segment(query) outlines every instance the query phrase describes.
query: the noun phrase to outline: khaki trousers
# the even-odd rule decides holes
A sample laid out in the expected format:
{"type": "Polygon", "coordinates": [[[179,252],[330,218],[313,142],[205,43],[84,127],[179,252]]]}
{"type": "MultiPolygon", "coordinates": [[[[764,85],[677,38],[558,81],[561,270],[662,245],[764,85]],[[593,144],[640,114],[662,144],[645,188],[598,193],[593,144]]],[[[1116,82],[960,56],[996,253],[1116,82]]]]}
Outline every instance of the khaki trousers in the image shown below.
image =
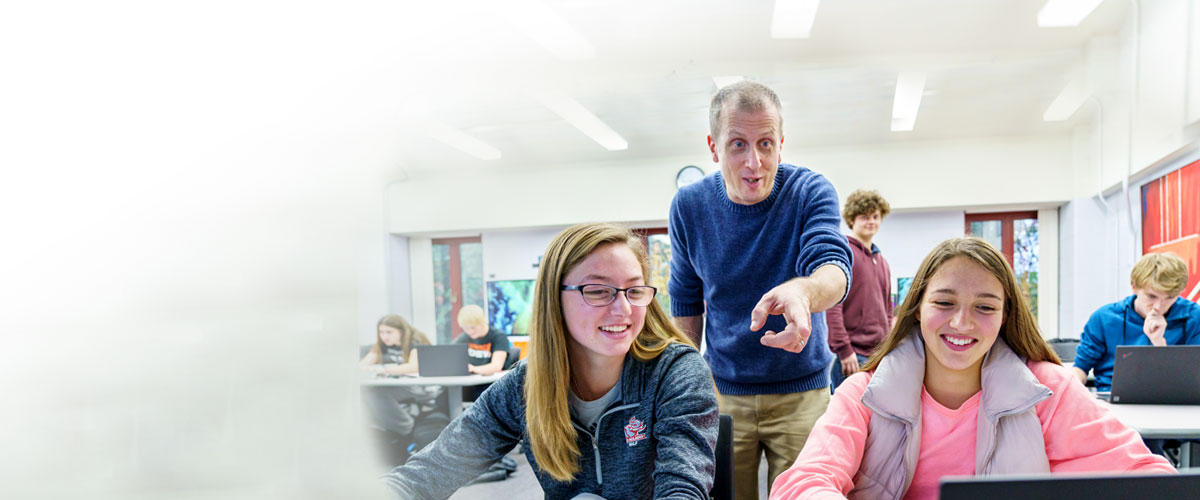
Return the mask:
{"type": "Polygon", "coordinates": [[[830,392],[828,386],[808,391],[796,393],[740,396],[717,394],[720,413],[729,414],[733,419],[733,435],[734,487],[736,500],[752,500],[758,498],[758,471],[761,458],[765,452],[768,469],[768,487],[773,483],[777,476],[792,465],[805,443],[818,417],[824,413],[830,401],[830,392]]]}

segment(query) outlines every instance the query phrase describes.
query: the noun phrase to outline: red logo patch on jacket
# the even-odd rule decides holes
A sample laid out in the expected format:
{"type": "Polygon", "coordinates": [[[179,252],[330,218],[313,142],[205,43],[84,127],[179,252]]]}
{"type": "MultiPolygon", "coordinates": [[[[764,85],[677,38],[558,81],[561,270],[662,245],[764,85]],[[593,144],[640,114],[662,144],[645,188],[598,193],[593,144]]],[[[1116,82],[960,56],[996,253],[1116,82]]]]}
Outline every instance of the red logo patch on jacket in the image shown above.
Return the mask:
{"type": "Polygon", "coordinates": [[[635,417],[631,417],[628,424],[624,428],[625,439],[628,446],[635,446],[638,442],[647,438],[645,433],[646,427],[644,423],[635,417]]]}

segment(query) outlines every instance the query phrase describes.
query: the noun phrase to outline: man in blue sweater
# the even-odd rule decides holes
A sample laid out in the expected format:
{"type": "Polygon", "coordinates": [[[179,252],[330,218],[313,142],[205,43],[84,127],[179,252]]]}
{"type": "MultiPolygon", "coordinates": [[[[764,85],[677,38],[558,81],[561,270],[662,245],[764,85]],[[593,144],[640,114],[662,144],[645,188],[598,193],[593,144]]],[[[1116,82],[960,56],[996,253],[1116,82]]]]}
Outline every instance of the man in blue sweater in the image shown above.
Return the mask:
{"type": "Polygon", "coordinates": [[[711,99],[708,144],[714,162],[721,164],[721,170],[679,190],[671,205],[669,227],[672,250],[670,283],[671,311],[680,327],[699,345],[703,338],[717,390],[720,411],[733,416],[734,482],[738,500],[758,498],[758,465],[765,452],[771,482],[795,460],[816,420],[825,410],[830,399],[828,368],[833,358],[828,348],[824,311],[843,299],[850,281],[851,252],[841,232],[837,193],[829,181],[809,169],[780,163],[783,138],[780,101],[774,92],[761,84],[744,81],[723,88],[711,99]]]}
{"type": "Polygon", "coordinates": [[[1094,370],[1097,391],[1110,391],[1117,345],[1200,345],[1200,305],[1179,296],[1187,286],[1188,270],[1185,262],[1177,255],[1166,253],[1151,253],[1143,256],[1135,265],[1131,273],[1131,283],[1134,294],[1118,302],[1104,306],[1092,314],[1085,327],[1075,357],[1073,371],[1082,382],[1086,382],[1088,370],[1094,370]]]}

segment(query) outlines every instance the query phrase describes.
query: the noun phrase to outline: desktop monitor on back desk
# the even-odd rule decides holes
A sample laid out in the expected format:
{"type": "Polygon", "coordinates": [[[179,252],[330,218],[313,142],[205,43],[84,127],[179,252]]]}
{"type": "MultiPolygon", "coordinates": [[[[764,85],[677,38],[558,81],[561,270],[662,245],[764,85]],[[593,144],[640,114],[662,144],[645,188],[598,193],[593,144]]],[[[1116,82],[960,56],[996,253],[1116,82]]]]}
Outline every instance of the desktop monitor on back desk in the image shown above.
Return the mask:
{"type": "Polygon", "coordinates": [[[1018,499],[1025,500],[1101,500],[1156,499],[1172,499],[1193,498],[1200,489],[1200,473],[1185,471],[1179,474],[1077,474],[1055,475],[950,477],[941,481],[940,500],[1018,499]]]}
{"type": "Polygon", "coordinates": [[[1200,405],[1200,345],[1181,345],[1177,346],[1117,346],[1110,399],[1113,404],[1171,404],[1200,405]]]}
{"type": "Polygon", "coordinates": [[[418,361],[418,374],[423,377],[448,376],[464,376],[470,374],[468,367],[468,344],[455,343],[440,345],[420,345],[416,346],[418,361]]]}

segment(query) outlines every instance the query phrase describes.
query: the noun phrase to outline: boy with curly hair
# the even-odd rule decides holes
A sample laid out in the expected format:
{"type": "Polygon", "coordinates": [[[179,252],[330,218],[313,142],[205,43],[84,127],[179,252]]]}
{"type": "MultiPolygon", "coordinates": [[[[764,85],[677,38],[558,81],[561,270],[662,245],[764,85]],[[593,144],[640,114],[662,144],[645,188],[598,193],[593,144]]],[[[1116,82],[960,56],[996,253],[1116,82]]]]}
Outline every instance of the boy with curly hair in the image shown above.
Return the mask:
{"type": "Polygon", "coordinates": [[[829,331],[829,348],[836,355],[831,367],[831,388],[835,389],[848,376],[858,371],[860,366],[887,334],[893,320],[893,309],[890,293],[890,268],[877,246],[872,243],[881,226],[882,219],[890,213],[890,204],[876,190],[856,190],[847,197],[842,213],[843,219],[852,232],[847,237],[853,256],[852,283],[844,301],[828,310],[826,319],[829,331]]]}

